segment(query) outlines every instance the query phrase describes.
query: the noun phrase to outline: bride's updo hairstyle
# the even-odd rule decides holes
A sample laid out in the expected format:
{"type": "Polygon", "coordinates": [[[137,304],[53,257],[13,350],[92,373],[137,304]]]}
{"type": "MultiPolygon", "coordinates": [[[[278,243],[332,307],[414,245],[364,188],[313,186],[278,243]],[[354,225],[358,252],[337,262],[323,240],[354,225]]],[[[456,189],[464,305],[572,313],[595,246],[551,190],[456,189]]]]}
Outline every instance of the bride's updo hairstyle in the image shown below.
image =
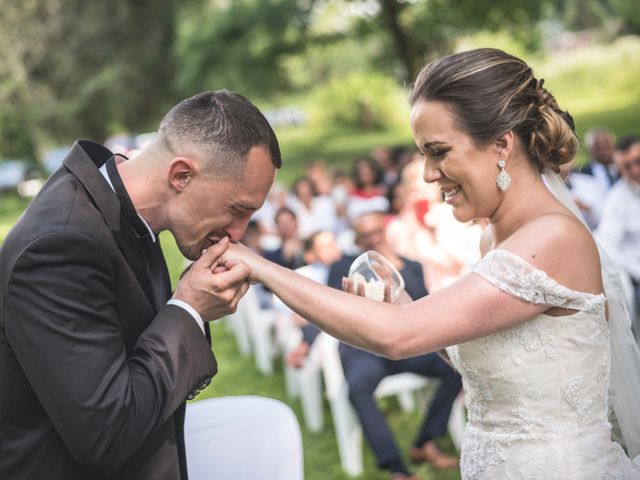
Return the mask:
{"type": "Polygon", "coordinates": [[[547,166],[559,173],[559,166],[572,160],[576,153],[578,142],[574,129],[573,119],[567,112],[560,109],[553,95],[543,87],[543,81],[535,78],[531,69],[525,62],[498,49],[483,48],[449,55],[427,64],[418,75],[409,95],[411,106],[419,100],[444,102],[454,114],[458,127],[470,136],[478,146],[485,146],[502,134],[510,130],[518,136],[530,160],[541,173],[547,166]]]}

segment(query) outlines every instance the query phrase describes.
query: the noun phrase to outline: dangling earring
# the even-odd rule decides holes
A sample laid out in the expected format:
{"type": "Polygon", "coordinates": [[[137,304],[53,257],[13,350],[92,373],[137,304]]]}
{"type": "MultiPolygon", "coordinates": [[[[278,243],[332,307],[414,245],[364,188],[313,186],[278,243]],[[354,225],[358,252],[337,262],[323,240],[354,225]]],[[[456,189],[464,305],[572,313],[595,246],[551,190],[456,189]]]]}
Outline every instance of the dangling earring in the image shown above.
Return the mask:
{"type": "Polygon", "coordinates": [[[509,188],[511,182],[511,178],[505,170],[506,162],[501,158],[498,162],[498,167],[501,169],[496,179],[497,186],[504,192],[509,188]]]}

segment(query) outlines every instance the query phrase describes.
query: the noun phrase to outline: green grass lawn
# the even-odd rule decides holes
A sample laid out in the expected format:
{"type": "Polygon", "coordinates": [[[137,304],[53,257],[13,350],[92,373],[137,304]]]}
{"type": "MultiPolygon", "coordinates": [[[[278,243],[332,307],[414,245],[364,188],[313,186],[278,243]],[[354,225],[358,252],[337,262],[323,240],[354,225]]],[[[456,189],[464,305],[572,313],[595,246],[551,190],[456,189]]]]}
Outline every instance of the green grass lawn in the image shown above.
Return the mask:
{"type": "MultiPolygon", "coordinates": [[[[233,336],[220,321],[211,325],[213,346],[218,361],[219,371],[209,386],[198,398],[203,398],[234,395],[259,395],[279,399],[292,407],[302,426],[305,466],[305,480],[316,480],[345,479],[349,478],[341,470],[330,411],[325,401],[325,427],[323,432],[314,434],[306,430],[303,424],[302,412],[298,400],[292,401],[286,397],[283,375],[280,364],[276,361],[276,372],[271,376],[263,376],[256,369],[252,357],[243,357],[237,349],[233,336]]],[[[407,452],[418,429],[422,418],[420,412],[404,413],[400,408],[395,398],[386,398],[380,403],[388,418],[402,452],[407,452]]],[[[374,458],[366,446],[364,452],[364,474],[357,478],[377,480],[387,479],[389,475],[377,470],[374,458]]],[[[458,471],[448,471],[438,472],[424,465],[416,470],[422,479],[444,479],[451,480],[460,478],[458,471]]],[[[442,444],[443,448],[450,453],[456,452],[448,438],[442,444]]]]}

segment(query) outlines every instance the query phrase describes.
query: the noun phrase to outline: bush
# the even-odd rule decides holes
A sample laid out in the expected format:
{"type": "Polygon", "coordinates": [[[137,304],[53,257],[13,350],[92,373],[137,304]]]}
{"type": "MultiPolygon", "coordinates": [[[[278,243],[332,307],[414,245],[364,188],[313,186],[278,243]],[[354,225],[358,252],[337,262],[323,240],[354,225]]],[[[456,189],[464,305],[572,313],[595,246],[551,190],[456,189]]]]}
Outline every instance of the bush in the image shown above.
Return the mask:
{"type": "Polygon", "coordinates": [[[312,125],[324,129],[343,129],[361,131],[388,130],[403,124],[408,117],[406,96],[392,79],[378,73],[368,72],[354,72],[343,78],[335,78],[326,84],[315,89],[310,96],[309,113],[309,120],[312,125]]]}

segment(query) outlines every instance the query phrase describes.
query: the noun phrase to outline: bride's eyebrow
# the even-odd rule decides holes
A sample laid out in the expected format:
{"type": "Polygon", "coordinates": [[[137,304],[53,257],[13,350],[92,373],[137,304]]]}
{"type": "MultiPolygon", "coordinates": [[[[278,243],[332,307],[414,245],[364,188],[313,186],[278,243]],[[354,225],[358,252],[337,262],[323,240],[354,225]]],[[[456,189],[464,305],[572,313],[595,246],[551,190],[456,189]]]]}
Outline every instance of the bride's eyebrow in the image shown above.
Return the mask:
{"type": "Polygon", "coordinates": [[[435,141],[427,142],[422,145],[423,150],[434,150],[439,146],[444,146],[448,145],[444,142],[440,141],[435,141]]]}

